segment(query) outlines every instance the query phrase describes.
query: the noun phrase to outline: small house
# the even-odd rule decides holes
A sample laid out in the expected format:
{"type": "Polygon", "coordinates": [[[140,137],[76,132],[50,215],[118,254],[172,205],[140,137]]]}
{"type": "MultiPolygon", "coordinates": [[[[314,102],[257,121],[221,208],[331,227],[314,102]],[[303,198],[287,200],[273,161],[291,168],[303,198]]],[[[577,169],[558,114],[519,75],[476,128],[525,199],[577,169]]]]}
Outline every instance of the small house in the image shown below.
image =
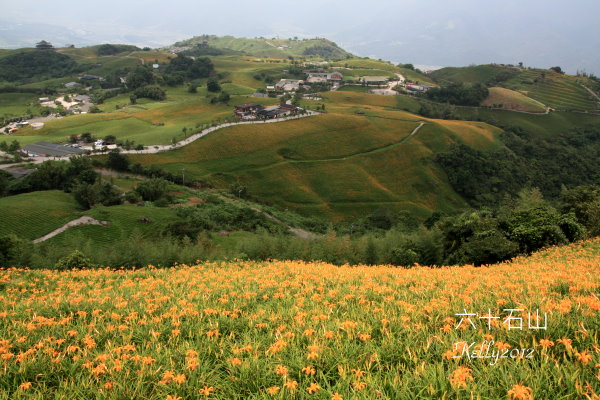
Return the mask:
{"type": "Polygon", "coordinates": [[[253,118],[259,111],[263,110],[263,106],[255,103],[247,103],[245,104],[239,105],[235,107],[234,114],[236,117],[244,119],[253,118]]]}
{"type": "Polygon", "coordinates": [[[365,76],[361,78],[360,79],[361,82],[367,85],[383,85],[387,84],[388,80],[388,78],[387,77],[379,76],[365,76]]]}
{"type": "Polygon", "coordinates": [[[295,91],[299,89],[303,84],[305,82],[302,80],[286,79],[282,79],[275,85],[275,89],[282,91],[295,91]]]}

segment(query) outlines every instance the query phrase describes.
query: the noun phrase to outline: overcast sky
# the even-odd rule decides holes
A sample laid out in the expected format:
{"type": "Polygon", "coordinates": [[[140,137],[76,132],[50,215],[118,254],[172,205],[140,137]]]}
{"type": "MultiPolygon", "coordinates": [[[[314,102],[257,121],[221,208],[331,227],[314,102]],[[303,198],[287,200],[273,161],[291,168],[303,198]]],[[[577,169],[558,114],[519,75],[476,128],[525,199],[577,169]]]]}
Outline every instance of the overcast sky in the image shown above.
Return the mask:
{"type": "Polygon", "coordinates": [[[495,62],[500,63],[516,63],[521,61],[530,66],[547,67],[559,65],[573,74],[577,69],[600,74],[600,0],[594,0],[387,0],[335,0],[285,2],[280,0],[228,1],[183,0],[104,0],[100,2],[53,0],[0,0],[0,46],[14,47],[36,38],[50,40],[61,46],[65,40],[78,45],[105,42],[124,42],[142,45],[159,46],[200,34],[232,35],[237,36],[328,37],[355,54],[400,62],[435,65],[464,65],[495,62]]]}

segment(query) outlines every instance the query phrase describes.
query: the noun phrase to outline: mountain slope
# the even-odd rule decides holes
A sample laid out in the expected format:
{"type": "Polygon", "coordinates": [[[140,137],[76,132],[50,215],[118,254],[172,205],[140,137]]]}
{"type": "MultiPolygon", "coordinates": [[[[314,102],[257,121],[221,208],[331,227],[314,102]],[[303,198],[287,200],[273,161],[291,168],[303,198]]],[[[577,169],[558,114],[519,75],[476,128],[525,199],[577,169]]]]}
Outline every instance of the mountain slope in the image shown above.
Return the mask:
{"type": "Polygon", "coordinates": [[[295,57],[318,57],[332,59],[343,59],[353,56],[332,41],[322,38],[295,40],[291,39],[263,38],[238,38],[231,36],[226,36],[220,37],[212,35],[202,35],[178,42],[172,45],[178,47],[193,47],[195,46],[226,50],[259,57],[286,58],[290,56],[295,57]]]}
{"type": "Polygon", "coordinates": [[[498,86],[518,92],[555,109],[562,110],[587,111],[600,111],[600,104],[585,87],[589,87],[595,84],[590,78],[582,76],[573,76],[564,74],[551,70],[523,68],[509,65],[488,64],[468,67],[448,67],[430,73],[431,77],[441,84],[456,83],[463,83],[467,84],[480,83],[489,86],[498,86]]]}

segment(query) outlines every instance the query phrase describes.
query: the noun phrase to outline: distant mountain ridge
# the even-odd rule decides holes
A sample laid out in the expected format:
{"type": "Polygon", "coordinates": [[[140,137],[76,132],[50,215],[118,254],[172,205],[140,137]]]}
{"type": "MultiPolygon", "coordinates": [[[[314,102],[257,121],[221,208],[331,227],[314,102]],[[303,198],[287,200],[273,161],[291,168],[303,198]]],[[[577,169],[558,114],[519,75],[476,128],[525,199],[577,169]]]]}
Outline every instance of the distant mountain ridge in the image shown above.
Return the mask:
{"type": "Polygon", "coordinates": [[[243,54],[260,57],[272,57],[276,58],[299,57],[319,57],[337,60],[353,57],[353,55],[340,47],[334,42],[324,38],[304,39],[285,39],[260,37],[256,38],[242,38],[231,36],[203,35],[177,42],[170,48],[180,48],[184,47],[197,48],[210,48],[229,53],[243,54]]]}

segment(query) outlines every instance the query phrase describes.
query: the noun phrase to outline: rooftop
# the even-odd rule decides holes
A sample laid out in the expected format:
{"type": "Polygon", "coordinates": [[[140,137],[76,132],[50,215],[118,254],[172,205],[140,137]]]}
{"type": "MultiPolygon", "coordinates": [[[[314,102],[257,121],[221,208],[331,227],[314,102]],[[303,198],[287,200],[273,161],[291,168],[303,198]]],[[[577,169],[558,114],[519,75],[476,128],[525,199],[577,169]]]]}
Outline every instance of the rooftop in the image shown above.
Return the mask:
{"type": "Polygon", "coordinates": [[[48,156],[57,156],[55,157],[74,155],[79,155],[85,153],[85,150],[69,147],[63,145],[46,142],[37,142],[37,143],[26,145],[22,149],[31,154],[35,154],[40,155],[44,154],[48,156]]]}

